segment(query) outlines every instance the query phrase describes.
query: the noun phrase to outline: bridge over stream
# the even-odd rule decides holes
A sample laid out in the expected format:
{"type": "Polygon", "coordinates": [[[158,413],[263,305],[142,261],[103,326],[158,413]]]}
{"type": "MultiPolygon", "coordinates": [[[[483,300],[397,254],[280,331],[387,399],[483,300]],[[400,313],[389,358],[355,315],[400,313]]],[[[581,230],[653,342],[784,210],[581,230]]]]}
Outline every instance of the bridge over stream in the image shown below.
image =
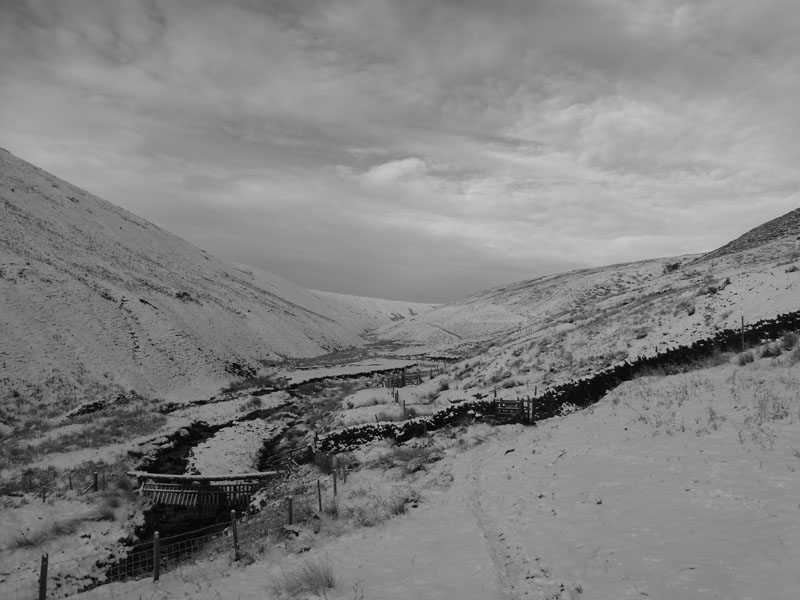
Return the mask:
{"type": "Polygon", "coordinates": [[[263,486],[266,481],[280,473],[276,471],[270,471],[214,476],[157,474],[131,470],[128,475],[137,479],[139,483],[137,493],[142,496],[149,499],[153,504],[165,506],[194,508],[206,513],[230,509],[242,510],[246,509],[254,493],[263,486]]]}

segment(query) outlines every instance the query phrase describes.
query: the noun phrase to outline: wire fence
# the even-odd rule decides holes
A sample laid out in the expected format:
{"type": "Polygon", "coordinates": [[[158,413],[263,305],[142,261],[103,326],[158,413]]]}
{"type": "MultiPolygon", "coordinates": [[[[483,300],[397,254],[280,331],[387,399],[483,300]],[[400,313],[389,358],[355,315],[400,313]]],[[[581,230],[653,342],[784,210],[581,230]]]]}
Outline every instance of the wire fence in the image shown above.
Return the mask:
{"type": "Polygon", "coordinates": [[[59,600],[66,598],[101,600],[139,597],[143,589],[157,582],[182,577],[201,560],[206,578],[215,577],[205,566],[221,556],[226,559],[218,576],[222,576],[231,562],[248,555],[260,555],[280,536],[291,535],[291,526],[306,522],[322,511],[329,499],[334,497],[347,478],[346,466],[336,464],[329,477],[297,485],[287,480],[278,480],[256,494],[253,500],[260,512],[252,515],[219,515],[220,521],[212,525],[166,537],[155,534],[152,540],[100,553],[50,562],[47,554],[42,555],[40,564],[26,566],[8,574],[0,574],[0,600],[59,600]]]}
{"type": "Polygon", "coordinates": [[[75,470],[61,473],[48,469],[31,468],[23,471],[18,477],[0,483],[0,492],[4,495],[19,495],[27,493],[31,494],[45,502],[48,498],[57,493],[75,492],[79,495],[84,495],[90,492],[104,491],[109,487],[109,483],[118,479],[120,474],[102,470],[88,472],[84,470],[75,470]]]}

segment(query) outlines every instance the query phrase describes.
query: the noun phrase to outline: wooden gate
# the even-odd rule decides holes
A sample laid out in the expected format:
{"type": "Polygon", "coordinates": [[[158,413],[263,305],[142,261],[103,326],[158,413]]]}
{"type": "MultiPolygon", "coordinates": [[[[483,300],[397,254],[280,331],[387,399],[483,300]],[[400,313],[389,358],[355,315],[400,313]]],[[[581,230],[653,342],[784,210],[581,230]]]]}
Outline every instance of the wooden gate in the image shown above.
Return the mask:
{"type": "Polygon", "coordinates": [[[525,422],[527,413],[525,404],[525,400],[506,400],[500,399],[495,401],[495,411],[496,417],[500,420],[508,422],[525,422]]]}

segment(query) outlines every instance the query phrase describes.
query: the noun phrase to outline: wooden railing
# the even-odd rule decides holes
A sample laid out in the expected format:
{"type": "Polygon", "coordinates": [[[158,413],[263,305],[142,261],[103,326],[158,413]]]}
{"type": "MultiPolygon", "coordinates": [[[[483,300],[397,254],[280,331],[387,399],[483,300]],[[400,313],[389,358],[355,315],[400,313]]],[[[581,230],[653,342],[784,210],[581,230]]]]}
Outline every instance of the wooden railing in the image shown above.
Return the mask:
{"type": "Polygon", "coordinates": [[[127,474],[140,480],[139,494],[157,504],[176,506],[220,508],[224,507],[241,508],[248,504],[254,492],[262,486],[264,480],[278,474],[274,471],[218,476],[186,475],[173,475],[155,474],[137,471],[132,471],[127,474]]]}

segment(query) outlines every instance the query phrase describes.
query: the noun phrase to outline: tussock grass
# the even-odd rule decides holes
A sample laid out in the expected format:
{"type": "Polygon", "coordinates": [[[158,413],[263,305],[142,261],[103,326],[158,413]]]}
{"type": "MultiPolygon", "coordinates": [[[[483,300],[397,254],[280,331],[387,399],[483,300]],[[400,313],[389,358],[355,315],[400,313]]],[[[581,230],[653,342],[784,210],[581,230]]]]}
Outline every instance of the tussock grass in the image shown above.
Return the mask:
{"type": "Polygon", "coordinates": [[[415,490],[407,489],[399,491],[394,495],[385,501],[385,506],[390,516],[396,516],[406,514],[407,510],[410,505],[416,505],[420,500],[419,493],[415,490]]]}
{"type": "Polygon", "coordinates": [[[334,498],[334,500],[323,504],[323,512],[330,517],[334,519],[338,519],[340,515],[340,508],[338,503],[334,498]]]}
{"type": "Polygon", "coordinates": [[[332,564],[329,558],[324,555],[315,559],[306,559],[297,567],[288,571],[282,569],[279,576],[271,578],[269,588],[272,594],[279,598],[293,598],[303,594],[323,592],[328,589],[336,588],[338,581],[332,564]]]}
{"type": "Polygon", "coordinates": [[[406,476],[417,471],[424,469],[424,465],[439,459],[441,456],[434,447],[417,445],[413,446],[402,445],[393,447],[390,451],[375,459],[369,466],[386,469],[397,467],[400,469],[402,476],[406,476]]]}
{"type": "Polygon", "coordinates": [[[324,452],[315,452],[312,463],[323,473],[328,475],[332,473],[336,466],[336,461],[337,459],[335,454],[324,452]]]}
{"type": "Polygon", "coordinates": [[[797,333],[793,332],[786,332],[782,337],[780,342],[781,348],[785,351],[789,351],[793,348],[797,346],[800,339],[800,337],[797,333]]]}
{"type": "Polygon", "coordinates": [[[792,352],[789,357],[789,361],[791,365],[797,364],[800,360],[800,345],[798,345],[792,352]]]}
{"type": "Polygon", "coordinates": [[[416,506],[421,500],[419,493],[415,490],[410,488],[396,488],[387,496],[376,493],[370,493],[363,497],[359,503],[341,508],[341,514],[359,527],[374,527],[394,517],[405,514],[410,506],[416,506]]]}
{"type": "Polygon", "coordinates": [[[126,407],[105,411],[101,416],[94,414],[75,418],[74,423],[85,425],[78,430],[72,430],[62,435],[51,435],[35,445],[30,440],[30,434],[0,439],[0,454],[7,458],[9,466],[27,464],[42,455],[79,449],[101,447],[153,433],[166,423],[166,417],[160,413],[151,411],[143,407],[126,407]]]}

